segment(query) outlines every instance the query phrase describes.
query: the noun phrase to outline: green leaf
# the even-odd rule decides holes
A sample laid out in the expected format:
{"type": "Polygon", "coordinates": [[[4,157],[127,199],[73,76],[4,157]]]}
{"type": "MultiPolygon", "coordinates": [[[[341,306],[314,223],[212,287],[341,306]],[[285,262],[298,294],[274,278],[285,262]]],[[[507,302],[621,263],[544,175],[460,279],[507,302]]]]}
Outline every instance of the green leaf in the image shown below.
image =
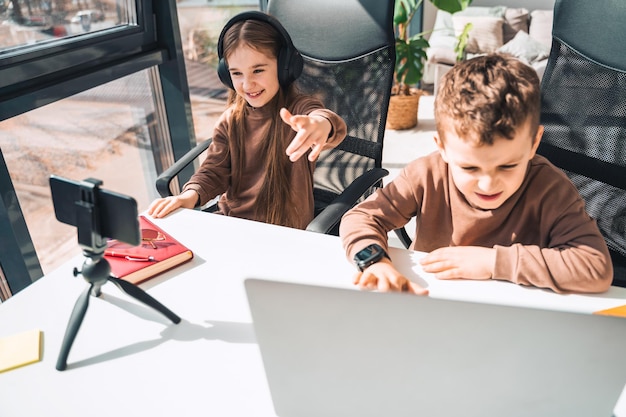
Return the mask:
{"type": "Polygon", "coordinates": [[[400,84],[412,85],[418,83],[423,76],[424,67],[424,63],[427,56],[425,50],[429,45],[427,40],[421,36],[415,35],[407,42],[396,42],[396,81],[400,84]]]}
{"type": "Polygon", "coordinates": [[[397,26],[401,24],[407,24],[410,20],[419,6],[422,2],[422,0],[396,0],[394,7],[394,25],[397,26]]]}
{"type": "Polygon", "coordinates": [[[426,48],[430,47],[430,46],[426,38],[420,33],[412,36],[408,39],[411,49],[422,48],[426,48]]]}
{"type": "Polygon", "coordinates": [[[473,24],[470,22],[468,22],[463,29],[462,33],[457,37],[457,42],[455,46],[454,51],[456,55],[456,61],[458,62],[464,59],[465,52],[469,39],[469,32],[473,29],[473,24]]]}
{"type": "MultiPolygon", "coordinates": [[[[395,0],[394,19],[394,28],[396,32],[396,57],[395,82],[401,86],[400,91],[404,90],[408,86],[418,84],[421,80],[423,76],[425,62],[427,58],[426,50],[429,46],[428,40],[424,38],[424,33],[416,34],[407,38],[408,34],[408,28],[411,20],[419,8],[422,6],[423,0],[395,0]]],[[[433,5],[442,10],[452,13],[462,10],[469,6],[473,0],[430,0],[433,5]]]]}
{"type": "Polygon", "coordinates": [[[436,6],[437,8],[445,11],[450,13],[454,13],[463,10],[469,6],[472,2],[472,0],[430,0],[432,4],[436,6]]]}

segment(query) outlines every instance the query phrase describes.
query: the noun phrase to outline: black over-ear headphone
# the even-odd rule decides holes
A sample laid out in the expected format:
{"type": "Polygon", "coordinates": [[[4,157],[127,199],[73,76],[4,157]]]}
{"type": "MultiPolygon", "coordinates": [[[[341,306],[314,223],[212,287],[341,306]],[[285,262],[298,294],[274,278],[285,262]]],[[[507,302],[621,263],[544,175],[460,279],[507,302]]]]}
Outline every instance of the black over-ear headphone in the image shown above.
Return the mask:
{"type": "Polygon", "coordinates": [[[230,19],[221,31],[218,42],[218,56],[219,60],[217,70],[219,78],[223,84],[232,89],[234,89],[231,77],[223,55],[223,39],[226,32],[231,26],[238,22],[248,20],[256,20],[268,23],[277,30],[281,38],[282,44],[277,59],[279,84],[283,87],[287,87],[300,76],[303,68],[303,58],[293,44],[289,35],[280,22],[272,16],[259,11],[248,11],[239,14],[230,19]]]}

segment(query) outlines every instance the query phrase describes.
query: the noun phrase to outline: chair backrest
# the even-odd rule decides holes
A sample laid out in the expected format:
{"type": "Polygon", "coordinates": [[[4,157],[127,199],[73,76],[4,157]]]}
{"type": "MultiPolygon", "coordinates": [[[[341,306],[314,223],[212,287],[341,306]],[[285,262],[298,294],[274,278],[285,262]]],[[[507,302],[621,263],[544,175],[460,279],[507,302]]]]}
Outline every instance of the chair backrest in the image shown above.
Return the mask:
{"type": "Polygon", "coordinates": [[[586,203],[589,214],[596,219],[612,253],[615,269],[614,285],[626,285],[626,76],[626,2],[622,0],[557,0],[554,11],[552,50],[542,82],[542,123],[546,128],[539,151],[567,173],[578,188],[586,203]]]}
{"type": "Polygon", "coordinates": [[[315,175],[315,190],[316,210],[320,209],[320,204],[328,203],[365,171],[382,166],[382,151],[387,112],[395,62],[395,40],[393,28],[394,0],[270,0],[266,11],[277,18],[289,32],[294,44],[304,58],[304,72],[297,81],[300,91],[316,96],[321,99],[325,106],[340,115],[347,122],[348,136],[337,149],[323,153],[318,160],[315,175]]]}

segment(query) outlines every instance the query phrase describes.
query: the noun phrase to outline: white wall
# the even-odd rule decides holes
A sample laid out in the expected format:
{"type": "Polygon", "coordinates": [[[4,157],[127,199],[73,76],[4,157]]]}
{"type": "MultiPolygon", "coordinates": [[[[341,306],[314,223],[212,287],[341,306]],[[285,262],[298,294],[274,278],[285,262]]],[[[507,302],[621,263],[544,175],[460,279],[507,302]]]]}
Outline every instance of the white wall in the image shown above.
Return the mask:
{"type": "MultiPolygon", "coordinates": [[[[473,0],[470,7],[473,6],[499,6],[501,5],[516,8],[525,8],[529,10],[540,9],[553,9],[555,0],[473,0]]],[[[433,27],[437,10],[430,1],[424,0],[424,31],[429,30],[433,27]]]]}

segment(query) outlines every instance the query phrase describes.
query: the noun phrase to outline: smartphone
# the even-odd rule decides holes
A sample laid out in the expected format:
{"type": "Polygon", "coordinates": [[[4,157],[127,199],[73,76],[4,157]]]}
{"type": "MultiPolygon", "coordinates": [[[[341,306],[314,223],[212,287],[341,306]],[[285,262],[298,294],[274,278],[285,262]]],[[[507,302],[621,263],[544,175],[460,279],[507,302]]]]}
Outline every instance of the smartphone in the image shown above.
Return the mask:
{"type": "Polygon", "coordinates": [[[89,242],[80,242],[80,236],[98,234],[103,238],[115,239],[137,247],[141,241],[137,204],[134,198],[105,189],[100,188],[101,181],[92,179],[77,181],[53,175],[49,179],[56,218],[60,222],[80,228],[91,224],[91,222],[85,223],[85,214],[91,212],[100,230],[79,230],[79,244],[89,246],[89,242]]]}

